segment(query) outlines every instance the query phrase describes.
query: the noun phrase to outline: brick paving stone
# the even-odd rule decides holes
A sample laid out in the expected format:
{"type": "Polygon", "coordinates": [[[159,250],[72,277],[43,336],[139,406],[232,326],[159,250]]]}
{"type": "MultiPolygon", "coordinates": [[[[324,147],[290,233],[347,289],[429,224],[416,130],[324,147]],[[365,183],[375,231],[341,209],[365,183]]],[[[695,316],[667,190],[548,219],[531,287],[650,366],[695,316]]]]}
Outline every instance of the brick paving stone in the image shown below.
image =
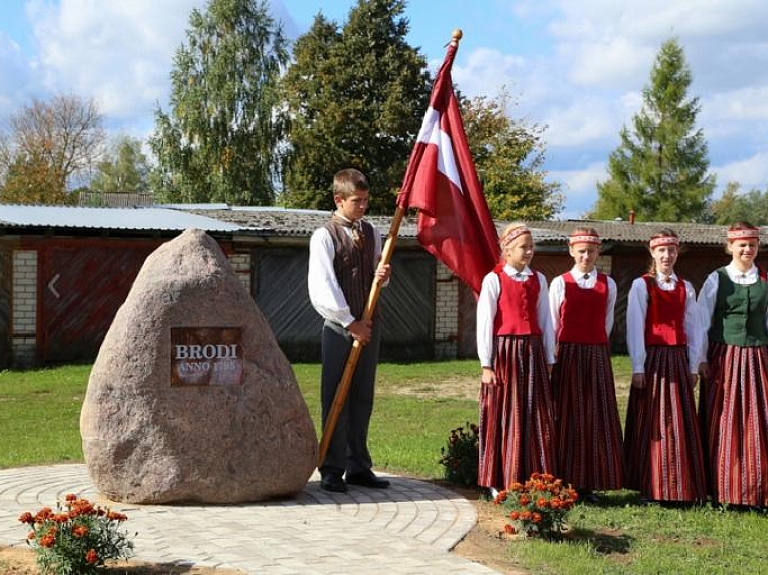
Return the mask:
{"type": "Polygon", "coordinates": [[[453,492],[430,483],[397,476],[387,476],[392,483],[390,489],[378,490],[353,486],[344,494],[329,493],[319,489],[319,476],[316,472],[302,492],[289,499],[238,505],[140,505],[109,502],[100,497],[82,463],[0,470],[0,545],[24,546],[25,528],[17,520],[22,511],[34,511],[44,506],[53,506],[69,492],[127,514],[130,519],[124,525],[126,532],[135,533],[135,560],[237,569],[248,575],[334,575],[363,573],[367,575],[491,575],[497,571],[449,553],[474,525],[477,518],[473,505],[453,492]]]}

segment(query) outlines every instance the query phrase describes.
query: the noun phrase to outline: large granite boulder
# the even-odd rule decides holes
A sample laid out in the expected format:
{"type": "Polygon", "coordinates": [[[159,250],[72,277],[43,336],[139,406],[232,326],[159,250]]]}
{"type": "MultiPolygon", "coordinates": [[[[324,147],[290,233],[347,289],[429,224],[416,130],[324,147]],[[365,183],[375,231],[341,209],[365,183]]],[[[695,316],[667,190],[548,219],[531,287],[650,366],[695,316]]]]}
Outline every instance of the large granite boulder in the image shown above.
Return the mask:
{"type": "Polygon", "coordinates": [[[91,478],[103,495],[114,501],[137,503],[199,502],[230,503],[259,500],[301,492],[314,469],[317,456],[317,435],[293,373],[268,324],[216,242],[202,231],[189,229],[148,256],[124,304],[120,308],[106,336],[92,370],[80,418],[83,453],[91,478]]]}

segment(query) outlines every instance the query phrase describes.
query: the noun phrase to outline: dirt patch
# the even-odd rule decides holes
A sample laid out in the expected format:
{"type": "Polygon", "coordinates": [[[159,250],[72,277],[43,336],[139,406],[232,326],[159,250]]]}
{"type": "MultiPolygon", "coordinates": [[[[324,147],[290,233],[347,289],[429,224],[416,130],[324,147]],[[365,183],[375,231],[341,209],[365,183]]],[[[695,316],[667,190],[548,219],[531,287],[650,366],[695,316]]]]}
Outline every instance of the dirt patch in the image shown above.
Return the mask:
{"type": "MultiPolygon", "coordinates": [[[[106,575],[245,575],[242,571],[214,568],[184,566],[180,565],[152,564],[136,561],[120,561],[106,567],[101,571],[106,575]]],[[[0,572],[4,575],[41,575],[37,567],[35,555],[31,549],[24,547],[0,547],[0,572]]]]}
{"type": "Polygon", "coordinates": [[[427,398],[438,397],[445,398],[478,400],[480,383],[479,376],[476,378],[453,378],[437,383],[422,383],[411,385],[399,385],[387,389],[386,393],[396,395],[406,395],[421,398],[427,398]]]}
{"type": "Polygon", "coordinates": [[[508,547],[511,543],[510,536],[504,533],[504,526],[505,522],[497,507],[492,501],[485,499],[477,489],[461,487],[440,483],[445,487],[461,495],[475,506],[478,517],[477,523],[473,528],[454,548],[452,553],[481,564],[506,575],[527,575],[526,571],[513,563],[507,552],[508,547]]]}

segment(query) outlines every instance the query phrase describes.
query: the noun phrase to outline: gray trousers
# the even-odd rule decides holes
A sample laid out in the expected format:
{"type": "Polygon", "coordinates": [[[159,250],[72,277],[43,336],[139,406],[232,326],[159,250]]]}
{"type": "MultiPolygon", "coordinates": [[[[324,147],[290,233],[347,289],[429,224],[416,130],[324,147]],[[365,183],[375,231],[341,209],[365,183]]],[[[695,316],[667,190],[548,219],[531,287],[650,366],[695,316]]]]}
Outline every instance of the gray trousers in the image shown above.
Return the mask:
{"type": "MultiPolygon", "coordinates": [[[[332,473],[357,473],[369,470],[373,466],[367,443],[368,431],[373,405],[375,377],[378,360],[380,339],[379,321],[374,321],[371,341],[362,348],[355,372],[350,384],[346,401],[340,414],[324,460],[319,469],[321,474],[332,473]]],[[[336,390],[343,374],[352,345],[352,339],[347,329],[326,320],[323,327],[321,356],[322,360],[321,391],[323,429],[335,397],[336,390]]]]}

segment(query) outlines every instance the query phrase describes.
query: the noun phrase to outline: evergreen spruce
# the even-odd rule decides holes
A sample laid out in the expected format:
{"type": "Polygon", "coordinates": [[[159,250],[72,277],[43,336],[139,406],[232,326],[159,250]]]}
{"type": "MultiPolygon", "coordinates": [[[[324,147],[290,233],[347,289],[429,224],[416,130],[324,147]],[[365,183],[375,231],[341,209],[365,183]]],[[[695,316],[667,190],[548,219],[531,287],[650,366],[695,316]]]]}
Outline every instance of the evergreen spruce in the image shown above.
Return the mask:
{"type": "Polygon", "coordinates": [[[707,204],[715,184],[715,177],[708,173],[708,148],[702,130],[695,128],[696,117],[700,109],[698,98],[688,98],[687,93],[692,80],[692,74],[685,60],[683,51],[676,39],[670,39],[662,45],[651,71],[650,84],[643,89],[643,105],[641,111],[634,117],[632,133],[625,126],[620,133],[621,143],[610,155],[608,168],[610,179],[598,184],[598,199],[591,216],[600,219],[626,218],[633,209],[638,220],[675,222],[686,221],[701,221],[706,215],[707,204]]]}

